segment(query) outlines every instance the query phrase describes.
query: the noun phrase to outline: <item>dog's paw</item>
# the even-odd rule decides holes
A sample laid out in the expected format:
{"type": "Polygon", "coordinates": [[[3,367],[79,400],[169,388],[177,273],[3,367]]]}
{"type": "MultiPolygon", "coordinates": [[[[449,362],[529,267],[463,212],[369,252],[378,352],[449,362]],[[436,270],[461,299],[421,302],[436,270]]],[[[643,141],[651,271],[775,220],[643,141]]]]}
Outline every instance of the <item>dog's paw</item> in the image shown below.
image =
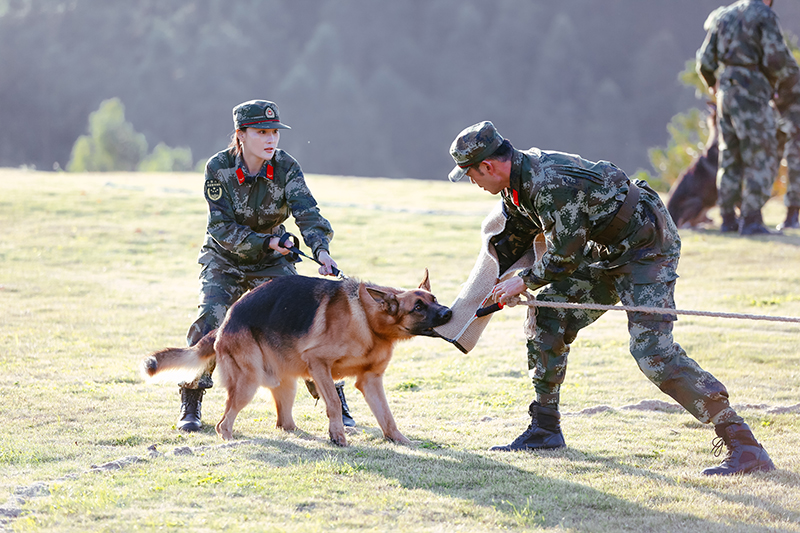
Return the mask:
{"type": "Polygon", "coordinates": [[[342,447],[346,447],[349,445],[348,444],[345,437],[343,433],[342,434],[338,436],[334,436],[333,434],[329,434],[331,442],[336,445],[342,447]]]}
{"type": "Polygon", "coordinates": [[[391,441],[398,444],[405,445],[411,445],[412,441],[400,433],[398,433],[386,437],[391,441]]]}

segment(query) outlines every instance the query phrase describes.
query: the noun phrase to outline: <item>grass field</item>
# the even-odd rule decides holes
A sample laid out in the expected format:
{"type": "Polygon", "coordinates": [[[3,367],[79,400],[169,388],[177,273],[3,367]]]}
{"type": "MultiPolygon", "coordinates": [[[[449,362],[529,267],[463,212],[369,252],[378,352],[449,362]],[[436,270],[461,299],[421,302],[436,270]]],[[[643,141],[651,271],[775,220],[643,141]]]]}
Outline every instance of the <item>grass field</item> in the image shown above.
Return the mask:
{"type": "MultiPolygon", "coordinates": [[[[324,410],[300,386],[295,407],[298,432],[277,431],[271,396],[265,390],[237,417],[233,443],[223,443],[212,430],[222,413],[225,390],[212,388],[203,402],[205,430],[195,435],[175,431],[179,402],[177,386],[142,382],[138,364],[147,353],[168,346],[182,346],[197,304],[197,252],[204,233],[206,215],[200,174],[63,174],[0,170],[0,527],[0,531],[495,531],[626,531],[745,532],[800,531],[800,361],[798,324],[683,316],[674,335],[691,356],[728,386],[733,402],[774,459],[776,472],[742,477],[707,479],[698,472],[722,460],[711,454],[713,431],[682,411],[656,407],[672,403],[642,376],[629,354],[625,315],[612,311],[581,333],[573,347],[567,381],[562,390],[562,424],[568,448],[554,452],[505,454],[486,451],[491,445],[508,443],[528,424],[526,409],[534,394],[527,375],[522,306],[495,314],[477,347],[466,356],[441,340],[422,338],[400,344],[385,378],[388,399],[401,431],[415,443],[406,447],[387,442],[350,378],[345,390],[358,427],[348,431],[349,448],[329,444],[324,410]]],[[[479,252],[479,224],[496,200],[471,185],[440,182],[312,176],[306,178],[336,232],[331,252],[345,274],[386,285],[416,287],[426,266],[440,302],[452,302],[479,252]]],[[[800,317],[800,230],[776,237],[740,238],[712,231],[684,232],[677,308],[800,317]]],[[[784,207],[774,198],[764,213],[771,226],[783,219],[784,207]]],[[[300,263],[300,273],[315,275],[313,263],[300,263]]]]}

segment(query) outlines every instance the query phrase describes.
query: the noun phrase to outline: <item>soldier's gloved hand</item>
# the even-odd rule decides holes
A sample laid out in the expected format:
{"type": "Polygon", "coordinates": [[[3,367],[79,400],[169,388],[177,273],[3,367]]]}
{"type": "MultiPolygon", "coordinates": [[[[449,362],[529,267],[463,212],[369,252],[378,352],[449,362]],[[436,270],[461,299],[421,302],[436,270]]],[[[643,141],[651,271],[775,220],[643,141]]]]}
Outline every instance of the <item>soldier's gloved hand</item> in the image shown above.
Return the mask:
{"type": "Polygon", "coordinates": [[[334,260],[330,256],[326,250],[320,250],[317,255],[317,260],[322,264],[318,271],[322,275],[336,275],[335,272],[339,273],[338,272],[338,266],[334,260]]]}

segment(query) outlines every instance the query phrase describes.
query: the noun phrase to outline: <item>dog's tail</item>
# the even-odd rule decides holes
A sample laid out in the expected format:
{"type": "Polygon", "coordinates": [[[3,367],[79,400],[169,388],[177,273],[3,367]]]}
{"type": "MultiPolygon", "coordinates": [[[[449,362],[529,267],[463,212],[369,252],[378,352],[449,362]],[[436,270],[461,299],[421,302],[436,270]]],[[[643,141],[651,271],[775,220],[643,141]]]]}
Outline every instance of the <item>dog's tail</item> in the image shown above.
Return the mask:
{"type": "Polygon", "coordinates": [[[156,352],[146,357],[142,363],[142,371],[146,379],[151,379],[161,374],[177,374],[190,380],[194,379],[199,371],[206,367],[216,355],[214,348],[216,337],[216,330],[205,335],[197,344],[188,348],[167,348],[156,352]]]}

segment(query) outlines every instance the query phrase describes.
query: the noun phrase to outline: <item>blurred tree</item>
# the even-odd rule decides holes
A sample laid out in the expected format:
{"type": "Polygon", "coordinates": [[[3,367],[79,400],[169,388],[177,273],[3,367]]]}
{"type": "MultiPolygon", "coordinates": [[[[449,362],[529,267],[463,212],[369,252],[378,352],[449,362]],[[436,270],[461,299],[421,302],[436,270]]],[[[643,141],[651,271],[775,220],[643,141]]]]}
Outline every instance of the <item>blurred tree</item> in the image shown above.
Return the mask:
{"type": "Polygon", "coordinates": [[[150,155],[146,155],[148,144],[144,135],[136,132],[132,124],[125,120],[125,108],[118,97],[101,102],[99,109],[89,115],[89,134],[80,136],[74,144],[70,160],[67,166],[67,172],[82,172],[131,171],[135,170],[153,172],[193,171],[193,162],[191,149],[185,147],[171,148],[164,143],[159,143],[150,155]]]}
{"type": "MultiPolygon", "coordinates": [[[[0,166],[32,165],[49,170],[55,161],[64,168],[78,137],[85,132],[86,117],[112,95],[126,103],[126,113],[151,145],[187,146],[203,160],[225,146],[232,127],[230,109],[242,101],[260,97],[276,101],[293,128],[281,142],[309,172],[328,172],[337,149],[328,147],[331,106],[342,116],[360,155],[334,165],[343,172],[369,176],[386,174],[444,176],[451,166],[446,148],[459,130],[473,122],[490,118],[518,145],[562,149],[608,159],[628,170],[648,164],[647,147],[666,143],[668,118],[695,105],[693,92],[675,79],[685,59],[695,52],[703,37],[702,23],[720,0],[673,0],[664,3],[621,0],[552,2],[547,0],[404,0],[400,2],[365,2],[361,0],[132,0],[123,3],[104,0],[0,0],[0,166]],[[420,110],[413,142],[395,131],[398,109],[420,110]]],[[[800,12],[778,3],[783,28],[800,25],[800,12]]]]}
{"type": "Polygon", "coordinates": [[[145,157],[138,166],[137,170],[145,172],[188,172],[193,170],[193,162],[191,149],[185,147],[171,148],[163,143],[159,143],[154,149],[152,153],[145,157]]]}
{"type": "Polygon", "coordinates": [[[125,120],[124,105],[117,97],[102,102],[98,110],[89,115],[89,134],[79,137],[74,146],[67,170],[74,172],[97,171],[133,171],[147,152],[147,142],[144,135],[136,132],[131,124],[125,120]]]}
{"type": "Polygon", "coordinates": [[[681,172],[689,166],[694,158],[700,154],[708,138],[709,133],[704,114],[699,109],[693,108],[686,112],[675,115],[667,126],[670,138],[666,147],[651,148],[648,152],[653,168],[658,172],[657,176],[647,176],[647,181],[654,189],[665,192],[670,188],[681,172]]]}

